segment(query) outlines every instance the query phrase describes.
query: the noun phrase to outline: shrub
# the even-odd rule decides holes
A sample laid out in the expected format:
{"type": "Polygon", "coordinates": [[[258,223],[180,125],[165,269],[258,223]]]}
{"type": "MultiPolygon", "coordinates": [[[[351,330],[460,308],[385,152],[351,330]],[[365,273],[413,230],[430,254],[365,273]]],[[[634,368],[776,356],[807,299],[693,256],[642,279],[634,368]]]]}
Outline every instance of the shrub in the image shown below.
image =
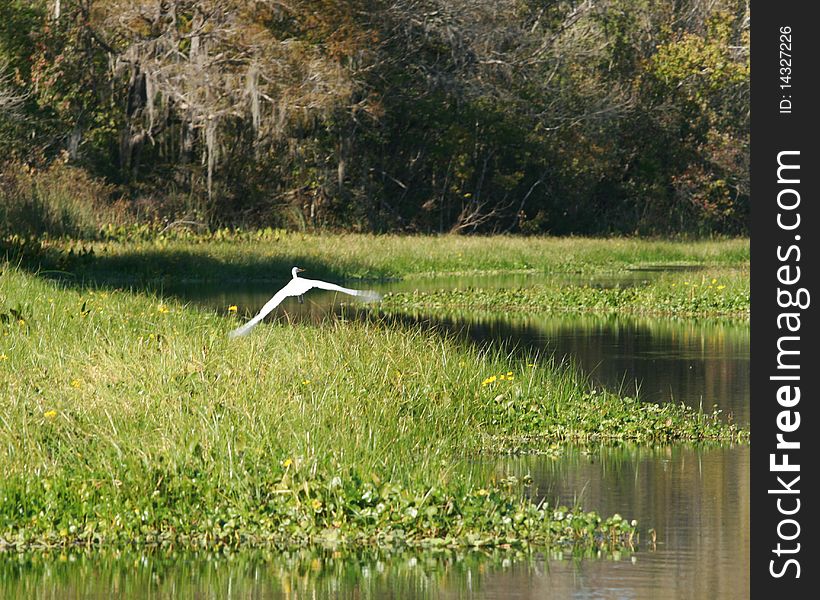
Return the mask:
{"type": "Polygon", "coordinates": [[[96,237],[104,224],[123,220],[124,207],[115,208],[111,203],[114,187],[91,176],[84,170],[61,161],[56,161],[42,171],[19,163],[7,163],[0,172],[0,235],[41,236],[91,238],[96,237]]]}

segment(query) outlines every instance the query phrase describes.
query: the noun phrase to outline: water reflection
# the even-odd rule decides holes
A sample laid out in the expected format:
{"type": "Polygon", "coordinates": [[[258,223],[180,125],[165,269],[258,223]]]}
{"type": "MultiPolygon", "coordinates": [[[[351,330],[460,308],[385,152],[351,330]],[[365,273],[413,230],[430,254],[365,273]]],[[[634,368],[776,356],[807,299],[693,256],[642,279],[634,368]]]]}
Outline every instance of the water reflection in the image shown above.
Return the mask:
{"type": "Polygon", "coordinates": [[[560,360],[571,359],[596,383],[653,402],[683,402],[691,406],[709,409],[716,405],[740,424],[749,424],[750,331],[747,322],[727,320],[657,318],[605,315],[544,313],[533,315],[453,315],[432,319],[418,313],[413,317],[420,323],[431,323],[479,343],[504,344],[546,356],[554,355],[560,360]]]}
{"type": "Polygon", "coordinates": [[[750,450],[748,446],[701,449],[673,446],[660,448],[603,448],[590,453],[571,449],[555,460],[529,456],[516,457],[494,462],[496,472],[521,476],[528,474],[533,478],[537,496],[559,504],[573,505],[576,500],[605,514],[619,512],[627,519],[637,518],[644,525],[643,542],[648,540],[647,526],[657,530],[657,543],[653,552],[638,552],[636,563],[627,568],[585,561],[584,570],[588,577],[587,584],[596,589],[630,589],[629,598],[745,598],[749,596],[750,538],[750,450]]]}

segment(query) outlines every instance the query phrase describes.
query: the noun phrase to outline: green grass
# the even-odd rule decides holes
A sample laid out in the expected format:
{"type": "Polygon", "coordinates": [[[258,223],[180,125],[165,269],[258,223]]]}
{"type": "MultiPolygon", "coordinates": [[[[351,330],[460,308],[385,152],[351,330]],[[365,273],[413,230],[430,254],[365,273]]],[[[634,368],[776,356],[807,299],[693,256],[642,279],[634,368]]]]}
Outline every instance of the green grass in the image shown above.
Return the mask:
{"type": "Polygon", "coordinates": [[[500,450],[521,439],[529,445],[613,441],[652,443],[746,440],[748,433],[724,422],[718,413],[702,413],[680,406],[647,404],[594,389],[570,368],[465,346],[437,333],[340,320],[317,326],[262,325],[248,337],[231,343],[225,335],[236,323],[233,317],[201,312],[159,297],[99,289],[68,289],[6,266],[0,277],[0,457],[0,547],[27,548],[75,543],[96,544],[157,543],[195,547],[219,545],[303,545],[312,543],[438,545],[554,544],[564,542],[592,545],[627,543],[635,531],[624,519],[533,504],[522,491],[528,482],[473,472],[464,459],[478,452],[500,450]]]}
{"type": "Polygon", "coordinates": [[[623,287],[594,287],[587,285],[569,285],[529,287],[517,289],[462,289],[389,293],[381,305],[386,311],[422,311],[426,314],[439,314],[468,309],[472,312],[534,312],[557,311],[623,313],[654,315],[748,317],[750,310],[750,295],[749,276],[747,271],[720,269],[710,269],[702,272],[666,275],[642,285],[623,287]]]}
{"type": "Polygon", "coordinates": [[[5,252],[14,263],[21,253],[27,257],[25,264],[63,271],[95,280],[108,279],[150,280],[249,281],[286,276],[293,265],[307,267],[312,275],[342,278],[406,278],[450,274],[466,274],[503,272],[580,273],[615,273],[631,268],[652,265],[723,267],[743,268],[749,265],[749,242],[748,238],[698,241],[647,240],[631,238],[608,239],[493,236],[489,237],[337,234],[310,235],[271,230],[248,233],[219,231],[206,235],[196,235],[172,230],[164,235],[151,234],[147,239],[123,233],[106,242],[82,242],[59,240],[27,242],[17,239],[5,240],[5,252]]]}

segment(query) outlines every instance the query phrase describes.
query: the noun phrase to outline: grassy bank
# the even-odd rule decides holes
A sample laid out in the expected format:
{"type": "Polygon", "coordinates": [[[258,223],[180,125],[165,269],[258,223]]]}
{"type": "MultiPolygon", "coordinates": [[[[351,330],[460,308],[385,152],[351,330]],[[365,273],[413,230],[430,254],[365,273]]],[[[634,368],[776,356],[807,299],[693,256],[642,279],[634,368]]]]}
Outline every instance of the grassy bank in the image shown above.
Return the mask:
{"type": "Polygon", "coordinates": [[[593,389],[572,370],[459,345],[435,333],[337,321],[319,326],[263,325],[245,339],[230,344],[225,335],[236,323],[233,317],[203,313],[161,298],[100,289],[66,289],[6,266],[0,278],[0,461],[5,475],[0,488],[0,546],[22,548],[73,543],[118,544],[136,541],[190,546],[331,543],[433,545],[546,544],[571,541],[581,545],[623,543],[635,533],[625,519],[532,504],[521,491],[526,481],[490,478],[470,471],[460,459],[487,448],[487,440],[538,439],[538,443],[623,441],[651,442],[744,440],[747,434],[723,422],[719,414],[702,414],[679,406],[644,404],[593,389]]]}
{"type": "Polygon", "coordinates": [[[13,263],[22,255],[27,266],[71,273],[75,276],[96,279],[162,280],[243,281],[267,279],[287,274],[293,265],[307,267],[313,275],[350,279],[359,278],[406,278],[436,275],[506,272],[533,272],[552,274],[618,272],[633,268],[660,265],[745,268],[749,261],[749,239],[693,241],[644,240],[632,238],[598,239],[591,238],[420,236],[330,234],[316,235],[266,231],[250,233],[220,232],[199,236],[172,230],[165,234],[143,237],[123,234],[105,242],[5,240],[5,252],[13,263]]]}
{"type": "Polygon", "coordinates": [[[750,291],[748,271],[710,269],[703,272],[666,275],[642,285],[623,287],[595,287],[587,285],[568,285],[529,287],[513,289],[464,289],[389,293],[381,304],[385,310],[422,311],[426,314],[439,314],[468,309],[472,312],[523,312],[566,311],[688,316],[723,316],[748,317],[750,310],[750,291]]]}

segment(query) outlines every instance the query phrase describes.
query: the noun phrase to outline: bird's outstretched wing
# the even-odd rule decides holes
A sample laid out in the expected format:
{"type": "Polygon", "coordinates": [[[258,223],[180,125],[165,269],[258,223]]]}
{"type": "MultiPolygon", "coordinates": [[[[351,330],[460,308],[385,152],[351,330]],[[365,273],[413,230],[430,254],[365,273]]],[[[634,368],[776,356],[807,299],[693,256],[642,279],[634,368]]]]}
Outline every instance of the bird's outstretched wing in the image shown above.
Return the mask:
{"type": "Polygon", "coordinates": [[[310,280],[314,287],[327,290],[336,291],[363,298],[366,301],[376,301],[381,299],[381,295],[371,290],[357,290],[340,286],[335,284],[317,280],[310,280]]]}
{"type": "Polygon", "coordinates": [[[260,322],[277,306],[287,297],[291,295],[287,285],[273,296],[262,308],[256,316],[238,328],[234,329],[228,334],[231,339],[245,335],[260,322]]]}

